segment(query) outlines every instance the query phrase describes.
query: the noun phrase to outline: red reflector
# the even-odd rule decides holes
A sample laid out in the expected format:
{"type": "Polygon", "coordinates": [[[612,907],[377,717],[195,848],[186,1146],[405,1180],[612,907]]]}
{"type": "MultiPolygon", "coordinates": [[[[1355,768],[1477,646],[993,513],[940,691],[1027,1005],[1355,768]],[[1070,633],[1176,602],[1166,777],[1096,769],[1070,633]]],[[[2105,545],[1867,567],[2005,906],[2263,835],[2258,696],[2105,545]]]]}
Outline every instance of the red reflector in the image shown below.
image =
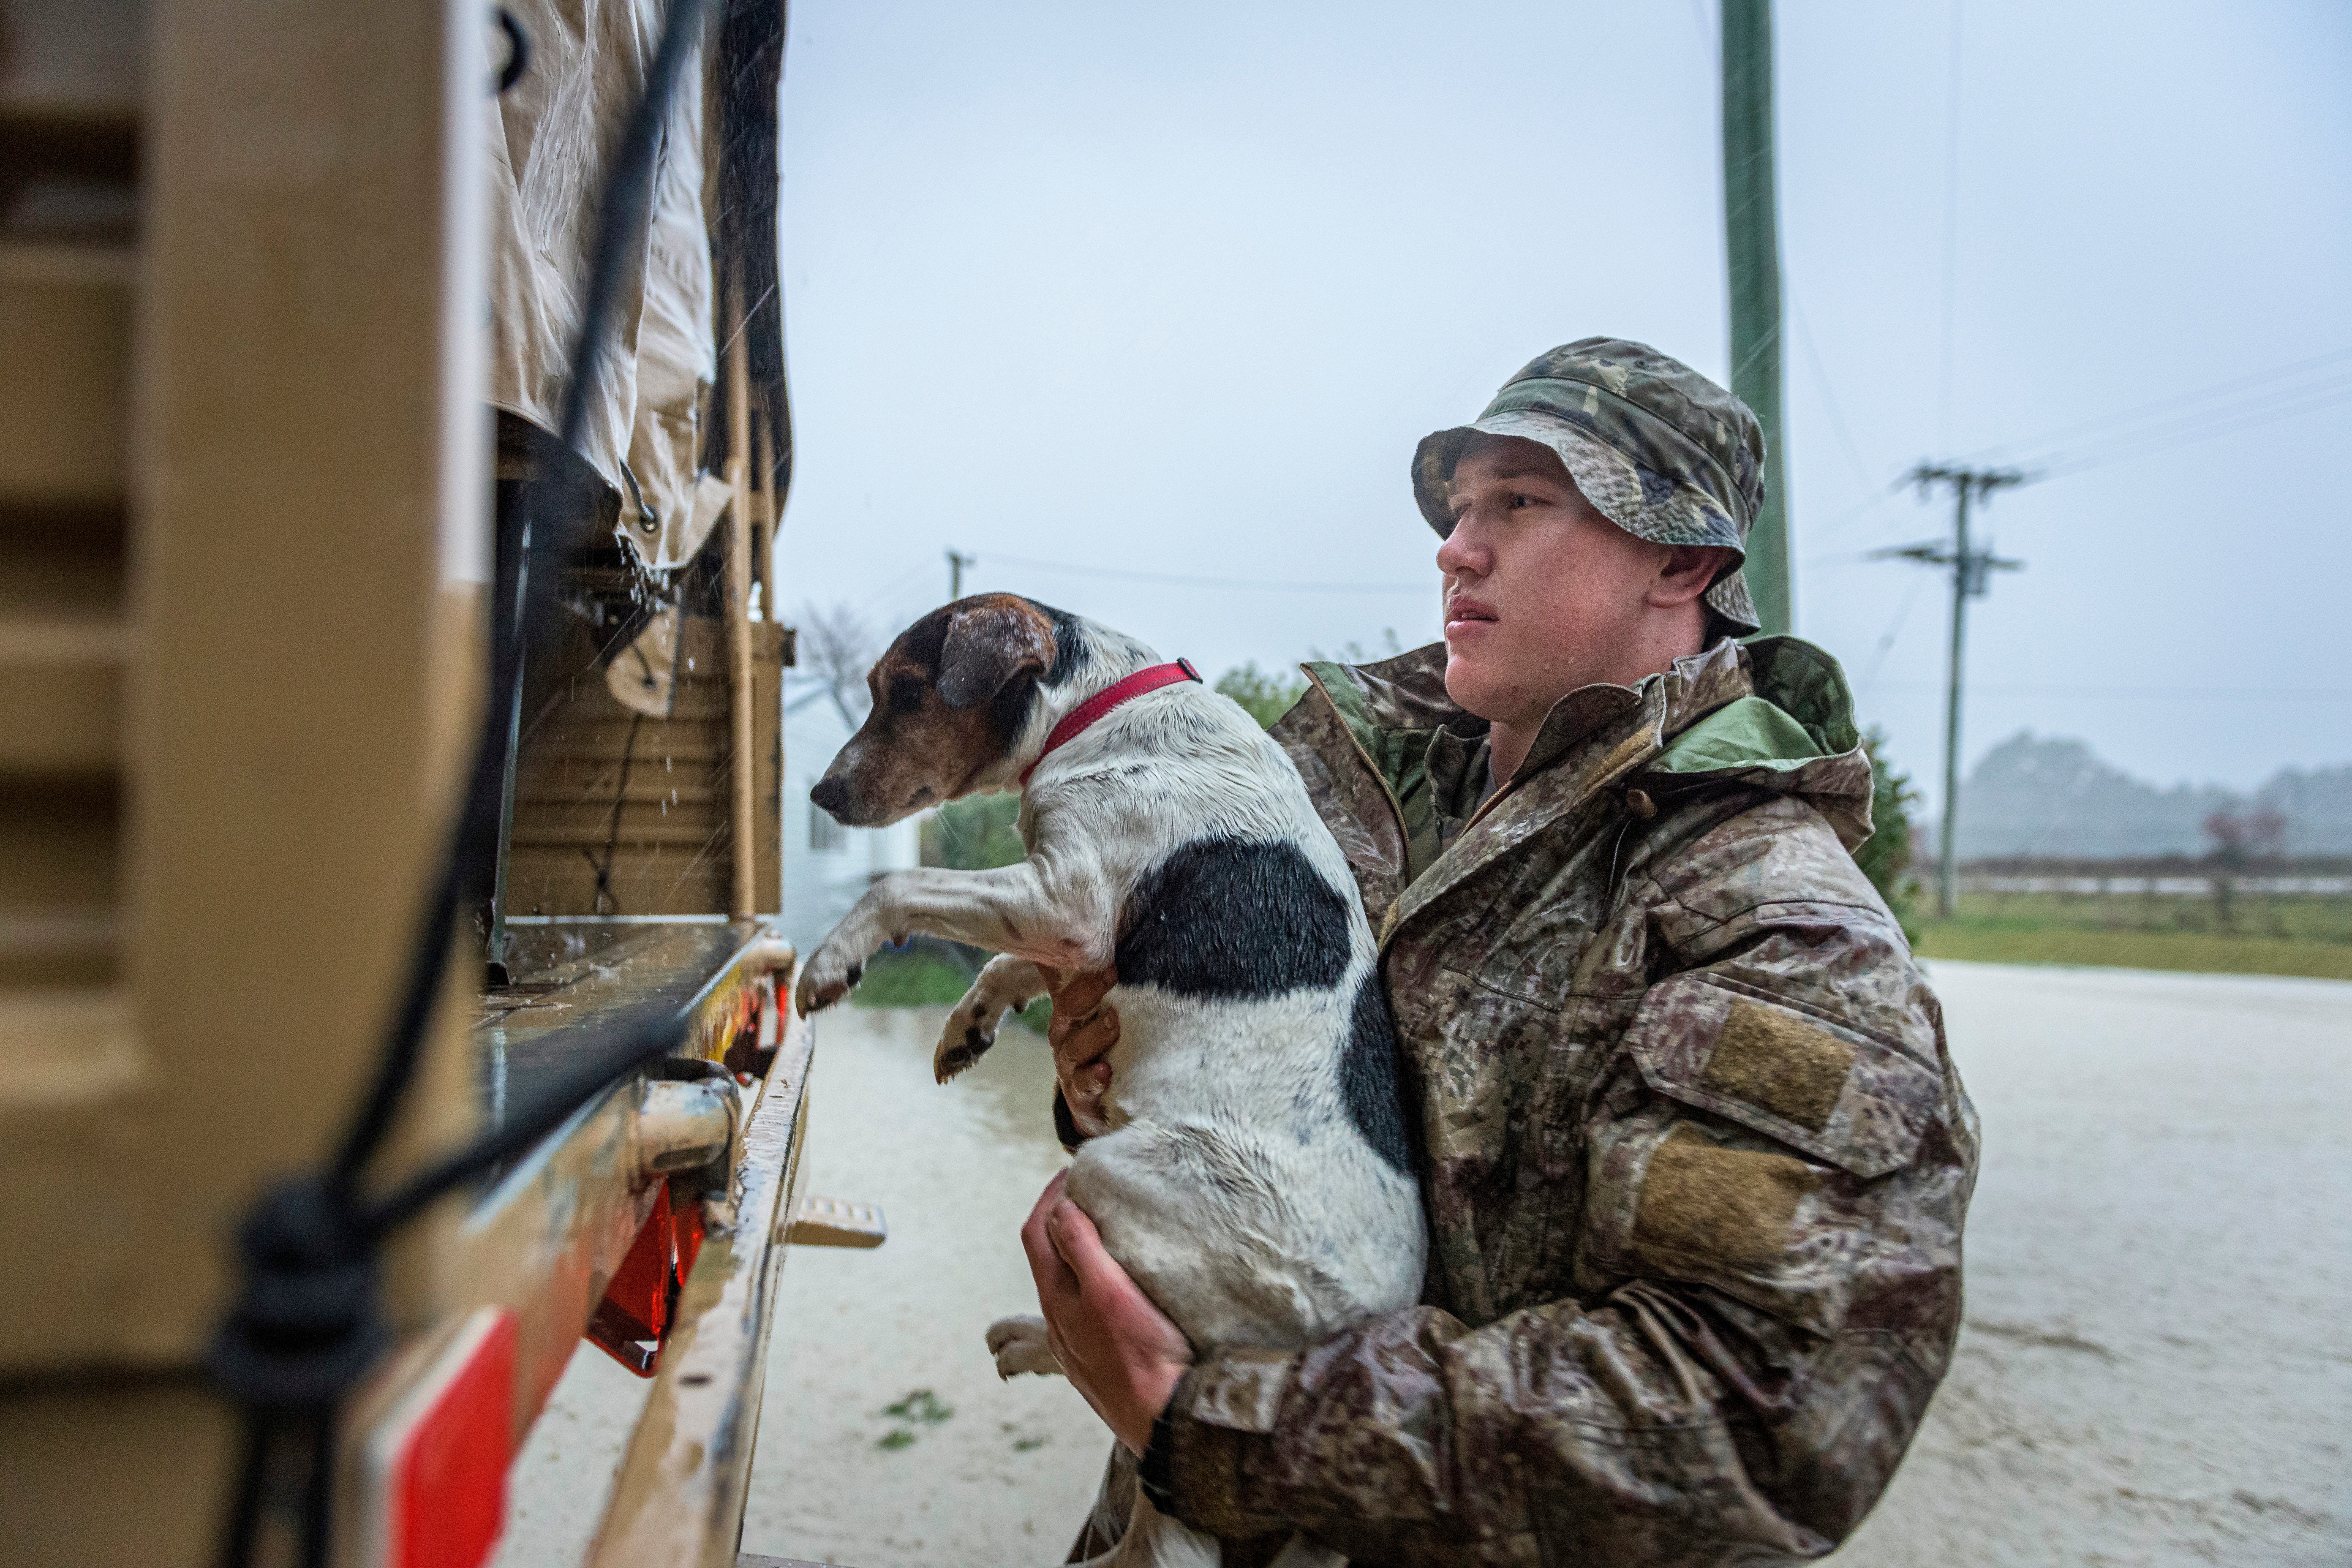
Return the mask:
{"type": "Polygon", "coordinates": [[[658,1341],[666,1331],[676,1268],[676,1228],[665,1183],[639,1234],[608,1285],[603,1304],[618,1315],[614,1325],[627,1340],[658,1341]]]}
{"type": "Polygon", "coordinates": [[[479,1568],[500,1539],[505,1517],[518,1319],[510,1309],[483,1308],[473,1313],[433,1365],[367,1440],[368,1541],[362,1560],[375,1568],[479,1568]]]}
{"type": "Polygon", "coordinates": [[[583,1335],[639,1377],[655,1376],[675,1305],[705,1237],[700,1198],[671,1190],[665,1178],[647,1217],[593,1311],[583,1335]]]}

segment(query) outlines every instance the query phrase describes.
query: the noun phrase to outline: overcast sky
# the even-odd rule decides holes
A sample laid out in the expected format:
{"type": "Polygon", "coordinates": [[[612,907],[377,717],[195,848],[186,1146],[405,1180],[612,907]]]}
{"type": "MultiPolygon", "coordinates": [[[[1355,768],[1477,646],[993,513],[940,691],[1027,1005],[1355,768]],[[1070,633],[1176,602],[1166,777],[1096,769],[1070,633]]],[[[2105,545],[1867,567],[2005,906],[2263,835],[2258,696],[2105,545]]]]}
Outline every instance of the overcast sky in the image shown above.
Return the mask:
{"type": "MultiPolygon", "coordinates": [[[[1435,541],[1412,503],[1406,465],[1421,435],[1473,417],[1505,378],[1548,346],[1594,333],[1640,338],[1724,380],[1727,355],[1713,0],[1530,5],[901,4],[794,0],[785,67],[782,245],[798,459],[782,540],[784,605],[847,603],[888,632],[946,599],[948,548],[978,556],[965,588],[1020,591],[1119,626],[1208,669],[1436,637],[1435,541]]],[[[2343,469],[2352,436],[2352,7],[2336,0],[2190,5],[1787,0],[1777,8],[1780,178],[1798,631],[1840,656],[1898,762],[1936,793],[1948,595],[1929,570],[1857,557],[1946,531],[1949,513],[1890,488],[1923,457],[2023,460],[2051,475],[1979,514],[2002,552],[2027,562],[1970,607],[1966,759],[2021,729],[2075,737],[2141,775],[2252,785],[2282,765],[2352,762],[2352,679],[2341,630],[2352,563],[2343,469]]]]}

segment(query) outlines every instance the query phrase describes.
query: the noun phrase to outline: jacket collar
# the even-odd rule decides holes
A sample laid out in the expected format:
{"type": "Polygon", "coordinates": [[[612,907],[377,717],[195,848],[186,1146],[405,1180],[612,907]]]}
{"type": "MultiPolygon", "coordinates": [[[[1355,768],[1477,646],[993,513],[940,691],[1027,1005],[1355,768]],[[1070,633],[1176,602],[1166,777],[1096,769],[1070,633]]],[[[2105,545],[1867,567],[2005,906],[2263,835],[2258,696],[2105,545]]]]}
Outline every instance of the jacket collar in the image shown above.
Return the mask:
{"type": "MultiPolygon", "coordinates": [[[[1444,647],[1440,643],[1368,667],[1312,664],[1310,702],[1328,705],[1352,745],[1311,739],[1327,768],[1376,773],[1404,837],[1403,889],[1387,912],[1383,939],[1422,909],[1601,793],[1659,769],[1664,786],[1677,793],[1711,781],[1806,795],[1828,816],[1851,848],[1869,835],[1870,769],[1854,735],[1843,676],[1826,654],[1791,638],[1770,638],[1746,645],[1724,639],[1632,687],[1599,684],[1571,690],[1553,705],[1517,773],[1472,814],[1464,805],[1479,783],[1461,776],[1468,763],[1482,763],[1486,724],[1454,705],[1444,690],[1444,647]],[[1678,738],[1719,714],[1708,744],[1673,754],[1678,738]],[[1759,710],[1787,721],[1776,724],[1741,723],[1743,714],[1759,710]]],[[[1298,738],[1331,734],[1335,726],[1301,724],[1298,738]]]]}
{"type": "Polygon", "coordinates": [[[1751,692],[1738,645],[1725,639],[1632,688],[1601,683],[1570,691],[1554,704],[1519,770],[1489,798],[1459,837],[1409,885],[1382,922],[1382,942],[1415,914],[1497,859],[1512,854],[1557,821],[1626,779],[1663,750],[1667,739],[1713,710],[1751,692]]]}

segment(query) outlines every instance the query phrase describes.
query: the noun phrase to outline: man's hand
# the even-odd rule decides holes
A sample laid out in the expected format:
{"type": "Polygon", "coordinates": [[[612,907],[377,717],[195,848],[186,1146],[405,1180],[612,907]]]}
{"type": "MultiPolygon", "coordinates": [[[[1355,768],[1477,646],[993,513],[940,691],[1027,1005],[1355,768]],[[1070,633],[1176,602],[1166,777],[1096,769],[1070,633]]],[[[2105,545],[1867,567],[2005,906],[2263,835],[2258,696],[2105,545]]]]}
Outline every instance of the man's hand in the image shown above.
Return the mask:
{"type": "Polygon", "coordinates": [[[1049,972],[1054,1008],[1048,1032],[1063,1099],[1079,1132],[1097,1137],[1111,1130],[1101,1109],[1112,1077],[1108,1054],[1120,1038],[1118,1013],[1102,1000],[1118,980],[1114,967],[1077,973],[1049,972]]]}
{"type": "Polygon", "coordinates": [[[1050,1182],[1023,1228],[1023,1241],[1036,1281],[1050,1346],[1070,1382],[1126,1447],[1139,1457],[1149,1445],[1150,1431],[1193,1357],[1182,1331],[1159,1310],[1105,1249],[1094,1223],[1064,1193],[1066,1172],[1050,1182]]]}

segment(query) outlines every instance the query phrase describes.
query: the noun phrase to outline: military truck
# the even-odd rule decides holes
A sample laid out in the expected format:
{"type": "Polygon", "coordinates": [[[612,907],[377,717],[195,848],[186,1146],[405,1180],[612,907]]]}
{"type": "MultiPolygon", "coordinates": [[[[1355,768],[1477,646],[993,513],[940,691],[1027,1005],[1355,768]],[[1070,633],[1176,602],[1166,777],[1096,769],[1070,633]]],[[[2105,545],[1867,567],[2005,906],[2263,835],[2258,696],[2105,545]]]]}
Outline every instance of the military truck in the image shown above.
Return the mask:
{"type": "Polygon", "coordinates": [[[733,1563],[783,1241],[877,1242],[879,1215],[798,1192],[812,1038],[780,1005],[794,961],[764,919],[780,908],[781,670],[792,658],[771,562],[792,459],[775,245],[782,0],[541,0],[389,6],[355,0],[0,0],[0,1172],[7,1333],[0,1342],[0,1563],[477,1564],[499,1538],[507,1468],[583,1338],[652,1382],[591,1555],[596,1563],[733,1563]]]}

